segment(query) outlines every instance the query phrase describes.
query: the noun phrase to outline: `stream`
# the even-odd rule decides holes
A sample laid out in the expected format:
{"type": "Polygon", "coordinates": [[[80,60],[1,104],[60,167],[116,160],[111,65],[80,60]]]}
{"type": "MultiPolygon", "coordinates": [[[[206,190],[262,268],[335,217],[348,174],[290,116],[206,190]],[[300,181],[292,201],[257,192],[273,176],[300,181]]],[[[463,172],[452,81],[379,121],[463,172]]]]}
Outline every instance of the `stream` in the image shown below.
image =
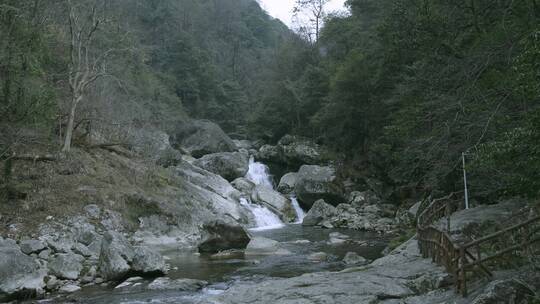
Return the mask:
{"type": "MultiPolygon", "coordinates": [[[[199,303],[206,298],[222,293],[232,285],[243,282],[258,282],[273,278],[285,278],[299,276],[306,273],[343,270],[346,266],[342,259],[349,252],[354,252],[370,260],[379,258],[388,241],[378,234],[351,230],[329,229],[302,226],[301,222],[305,214],[295,197],[290,198],[297,215],[297,221],[293,224],[284,224],[279,217],[264,206],[254,204],[247,199],[242,199],[241,204],[245,206],[253,213],[257,227],[249,230],[252,237],[264,237],[280,242],[282,248],[287,250],[292,254],[286,255],[254,256],[226,259],[214,259],[194,253],[192,249],[184,251],[176,249],[161,250],[171,268],[167,276],[172,279],[194,279],[208,281],[208,286],[197,292],[155,291],[144,288],[152,281],[144,279],[129,287],[121,288],[114,286],[105,287],[93,286],[84,288],[79,292],[63,297],[59,297],[40,301],[40,303],[154,303],[199,303]],[[330,234],[338,232],[349,237],[347,242],[331,242],[330,234]],[[310,254],[323,252],[327,255],[326,259],[314,260],[310,254]]],[[[273,188],[273,183],[267,167],[251,160],[247,178],[257,184],[273,188]]]]}

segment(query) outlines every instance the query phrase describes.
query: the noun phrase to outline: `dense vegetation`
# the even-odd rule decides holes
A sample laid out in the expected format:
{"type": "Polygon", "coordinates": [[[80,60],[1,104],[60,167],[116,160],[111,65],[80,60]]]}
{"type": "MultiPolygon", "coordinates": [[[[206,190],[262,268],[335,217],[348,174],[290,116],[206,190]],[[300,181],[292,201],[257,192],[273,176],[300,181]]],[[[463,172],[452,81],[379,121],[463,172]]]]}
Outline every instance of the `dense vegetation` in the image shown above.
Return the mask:
{"type": "Polygon", "coordinates": [[[349,166],[376,176],[391,185],[431,191],[459,191],[461,187],[461,153],[467,153],[473,196],[485,200],[515,194],[537,197],[540,190],[540,133],[540,5],[537,1],[485,0],[456,1],[438,0],[349,0],[350,15],[328,17],[318,41],[307,41],[291,33],[283,24],[268,17],[254,0],[189,0],[79,1],[1,0],[0,5],[0,121],[2,128],[1,157],[24,130],[41,130],[58,147],[73,95],[68,82],[73,63],[70,59],[70,16],[77,16],[87,34],[92,32],[93,18],[98,15],[101,21],[89,44],[89,55],[99,63],[94,71],[100,77],[87,88],[76,116],[76,127],[87,121],[100,126],[128,126],[142,123],[161,124],[191,116],[215,120],[228,132],[275,141],[287,133],[309,136],[347,155],[349,166]]]}
{"type": "Polygon", "coordinates": [[[276,138],[285,133],[294,132],[315,137],[349,155],[351,162],[362,168],[369,164],[372,173],[389,183],[424,190],[460,191],[462,187],[461,154],[467,152],[472,193],[476,199],[489,200],[505,195],[521,195],[535,197],[539,195],[538,172],[540,165],[539,142],[540,110],[540,4],[536,1],[502,1],[484,0],[456,1],[348,0],[351,15],[329,18],[311,56],[292,57],[293,63],[284,66],[299,66],[302,70],[292,73],[286,69],[276,71],[276,78],[287,79],[273,94],[272,102],[267,102],[254,125],[272,129],[276,138]]]}

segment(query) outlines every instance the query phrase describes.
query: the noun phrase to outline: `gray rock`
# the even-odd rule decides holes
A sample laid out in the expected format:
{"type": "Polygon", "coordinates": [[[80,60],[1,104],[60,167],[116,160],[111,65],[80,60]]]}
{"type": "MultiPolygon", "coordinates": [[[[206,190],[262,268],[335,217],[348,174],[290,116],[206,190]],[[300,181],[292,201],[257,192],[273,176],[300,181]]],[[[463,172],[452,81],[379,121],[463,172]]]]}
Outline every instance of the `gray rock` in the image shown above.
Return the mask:
{"type": "Polygon", "coordinates": [[[222,152],[220,153],[215,153],[206,155],[201,158],[196,160],[193,164],[201,168],[221,176],[230,182],[237,178],[245,176],[248,170],[249,160],[247,154],[239,152],[222,152]]]}
{"type": "Polygon", "coordinates": [[[38,240],[23,240],[25,241],[21,241],[19,245],[22,252],[29,255],[29,254],[34,253],[38,253],[45,249],[46,247],[45,245],[42,241],[38,240]]]}
{"type": "Polygon", "coordinates": [[[48,260],[51,254],[51,251],[47,249],[48,250],[44,250],[40,252],[38,256],[39,258],[44,260],[48,260]]]}
{"type": "Polygon", "coordinates": [[[233,141],[229,138],[217,124],[204,120],[193,120],[181,123],[177,125],[170,139],[170,142],[173,147],[179,149],[184,149],[192,155],[197,158],[201,157],[207,154],[222,152],[231,152],[236,150],[237,148],[233,141]]]}
{"type": "Polygon", "coordinates": [[[502,304],[513,303],[518,304],[535,303],[530,301],[535,297],[535,292],[528,286],[516,280],[510,279],[505,280],[498,280],[490,283],[481,294],[476,297],[472,302],[472,304],[502,304]]]}
{"type": "Polygon", "coordinates": [[[372,191],[370,190],[362,192],[356,191],[351,192],[348,199],[349,203],[350,204],[356,207],[361,207],[365,205],[370,205],[379,204],[381,201],[379,197],[372,191]]]}
{"type": "Polygon", "coordinates": [[[309,260],[316,262],[324,262],[328,260],[328,254],[324,252],[317,252],[310,254],[308,257],[309,260]]]}
{"type": "Polygon", "coordinates": [[[0,301],[7,297],[17,294],[20,295],[33,295],[42,293],[45,286],[44,279],[47,271],[43,269],[37,261],[21,252],[21,251],[14,241],[0,239],[0,301]]]}
{"type": "Polygon", "coordinates": [[[267,207],[279,215],[281,219],[287,222],[291,222],[295,220],[296,215],[293,207],[290,200],[278,192],[266,187],[262,185],[258,185],[254,190],[251,196],[252,201],[267,207]]]}
{"type": "Polygon", "coordinates": [[[60,294],[61,293],[73,293],[77,291],[81,290],[81,287],[77,285],[73,284],[67,284],[63,286],[59,289],[60,294]]]}
{"type": "Polygon", "coordinates": [[[48,247],[52,249],[54,251],[52,252],[61,253],[67,253],[71,252],[71,249],[74,244],[73,240],[70,239],[66,237],[62,237],[56,240],[55,240],[51,238],[47,238],[46,240],[48,247]]]}
{"type": "Polygon", "coordinates": [[[71,253],[66,254],[57,254],[49,259],[48,267],[50,273],[61,279],[74,280],[78,279],[83,268],[82,262],[84,261],[84,257],[71,253]]]}
{"type": "Polygon", "coordinates": [[[337,214],[337,210],[335,207],[328,204],[323,200],[317,200],[313,205],[309,211],[308,211],[303,220],[302,225],[307,226],[316,226],[325,220],[328,219],[337,214]]]}
{"type": "Polygon", "coordinates": [[[276,146],[267,145],[263,145],[259,150],[256,156],[256,159],[267,162],[274,163],[280,163],[282,162],[279,148],[276,146]]]}
{"type": "Polygon", "coordinates": [[[101,215],[101,209],[99,206],[94,204],[89,204],[91,205],[88,205],[83,208],[87,216],[92,219],[99,219],[99,218],[101,215]]]}
{"type": "Polygon", "coordinates": [[[205,281],[190,279],[178,279],[174,280],[166,277],[161,277],[163,278],[158,278],[148,285],[148,289],[153,290],[164,290],[187,291],[195,291],[199,290],[209,284],[205,281]]]}
{"type": "Polygon", "coordinates": [[[297,136],[286,135],[278,142],[282,155],[283,160],[288,164],[297,168],[301,165],[308,164],[308,165],[321,164],[325,163],[326,160],[324,156],[325,152],[323,148],[310,140],[309,139],[297,136]]]}
{"type": "Polygon", "coordinates": [[[54,275],[50,275],[45,278],[46,286],[47,290],[55,290],[59,288],[60,282],[54,275]]]}
{"type": "Polygon", "coordinates": [[[280,180],[279,184],[277,188],[278,191],[284,194],[289,194],[294,191],[298,176],[298,173],[286,173],[280,180]]]}
{"type": "Polygon", "coordinates": [[[242,226],[227,223],[218,220],[209,222],[203,225],[203,228],[206,233],[206,238],[198,247],[200,253],[214,254],[225,250],[236,249],[244,249],[250,241],[250,237],[242,226]]]}
{"type": "Polygon", "coordinates": [[[133,271],[134,271],[146,274],[165,274],[167,271],[167,266],[161,254],[158,253],[158,252],[147,247],[135,247],[135,253],[131,267],[133,271]]]}
{"type": "Polygon", "coordinates": [[[262,237],[254,237],[247,246],[245,251],[245,255],[259,256],[270,255],[285,255],[292,254],[287,250],[282,248],[279,242],[274,240],[262,237]]]}
{"type": "Polygon", "coordinates": [[[94,255],[95,254],[84,245],[80,243],[76,243],[73,247],[73,251],[78,254],[85,257],[90,257],[94,255]]]}
{"type": "Polygon", "coordinates": [[[251,141],[247,140],[233,140],[233,141],[238,149],[241,149],[250,150],[254,148],[254,145],[251,141]]]}
{"type": "Polygon", "coordinates": [[[242,193],[246,195],[251,195],[252,191],[254,190],[256,185],[251,181],[246,178],[242,177],[240,177],[231,182],[231,185],[236,189],[242,193]]]}
{"type": "Polygon", "coordinates": [[[363,257],[354,252],[348,252],[343,259],[343,262],[347,265],[365,265],[369,263],[369,261],[363,257]]]}
{"type": "Polygon", "coordinates": [[[133,248],[129,243],[120,233],[112,231],[104,233],[98,265],[98,271],[101,277],[102,277],[106,280],[116,280],[122,278],[130,271],[130,267],[129,263],[131,263],[135,254],[133,248]]]}
{"type": "Polygon", "coordinates": [[[303,165],[298,172],[298,178],[294,190],[299,200],[305,207],[310,208],[314,202],[320,199],[324,199],[328,203],[336,206],[341,203],[345,202],[341,185],[337,180],[335,170],[332,166],[322,167],[314,165],[303,165]]]}

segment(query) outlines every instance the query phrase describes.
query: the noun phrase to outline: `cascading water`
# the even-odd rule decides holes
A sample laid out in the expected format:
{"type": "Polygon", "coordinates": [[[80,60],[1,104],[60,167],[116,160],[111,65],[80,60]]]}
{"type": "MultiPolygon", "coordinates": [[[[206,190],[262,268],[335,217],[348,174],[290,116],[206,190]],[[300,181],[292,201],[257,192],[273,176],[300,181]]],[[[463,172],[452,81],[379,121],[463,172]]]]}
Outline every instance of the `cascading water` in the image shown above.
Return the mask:
{"type": "Polygon", "coordinates": [[[296,220],[295,224],[301,224],[305,216],[305,213],[303,209],[301,208],[297,199],[294,195],[290,197],[292,205],[295,211],[297,218],[297,222],[296,220]]]}
{"type": "MultiPolygon", "coordinates": [[[[240,202],[249,209],[255,217],[255,221],[257,226],[254,230],[263,230],[280,228],[284,226],[284,224],[279,217],[267,208],[256,204],[254,204],[243,198],[240,202]]],[[[255,161],[253,157],[251,157],[249,163],[249,169],[246,178],[257,185],[273,189],[272,179],[267,166],[261,163],[255,161]]],[[[305,215],[296,198],[292,195],[291,201],[297,216],[297,223],[301,223],[305,215]]]]}

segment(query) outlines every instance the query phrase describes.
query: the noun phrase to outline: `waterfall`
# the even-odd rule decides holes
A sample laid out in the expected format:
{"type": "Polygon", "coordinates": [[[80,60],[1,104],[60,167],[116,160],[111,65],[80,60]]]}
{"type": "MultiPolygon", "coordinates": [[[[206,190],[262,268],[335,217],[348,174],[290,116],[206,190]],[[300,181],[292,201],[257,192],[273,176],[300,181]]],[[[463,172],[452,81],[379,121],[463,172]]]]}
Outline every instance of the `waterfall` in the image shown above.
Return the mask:
{"type": "Polygon", "coordinates": [[[261,163],[255,162],[253,155],[249,161],[249,169],[246,178],[251,181],[257,185],[262,185],[268,188],[272,188],[273,190],[273,185],[270,174],[269,175],[269,170],[267,166],[261,163]]]}
{"type": "Polygon", "coordinates": [[[301,208],[297,199],[295,196],[291,196],[290,198],[291,202],[296,214],[297,220],[295,223],[297,224],[301,224],[305,216],[305,213],[303,209],[301,208]]]}
{"type": "Polygon", "coordinates": [[[284,226],[284,224],[278,216],[272,212],[266,207],[255,204],[250,203],[247,199],[241,197],[240,203],[250,210],[250,211],[254,216],[256,224],[256,227],[250,230],[266,230],[280,228],[284,226]]]}
{"type": "MultiPolygon", "coordinates": [[[[257,227],[252,230],[263,230],[279,228],[284,226],[284,224],[279,217],[267,208],[250,202],[247,199],[241,198],[241,204],[248,208],[254,216],[257,227]]],[[[246,178],[254,183],[268,188],[273,189],[272,179],[267,166],[259,162],[255,162],[254,157],[250,157],[248,173],[246,174],[246,178]]],[[[297,219],[297,223],[301,223],[305,215],[296,198],[297,197],[291,196],[291,202],[295,211],[297,219]]]]}

